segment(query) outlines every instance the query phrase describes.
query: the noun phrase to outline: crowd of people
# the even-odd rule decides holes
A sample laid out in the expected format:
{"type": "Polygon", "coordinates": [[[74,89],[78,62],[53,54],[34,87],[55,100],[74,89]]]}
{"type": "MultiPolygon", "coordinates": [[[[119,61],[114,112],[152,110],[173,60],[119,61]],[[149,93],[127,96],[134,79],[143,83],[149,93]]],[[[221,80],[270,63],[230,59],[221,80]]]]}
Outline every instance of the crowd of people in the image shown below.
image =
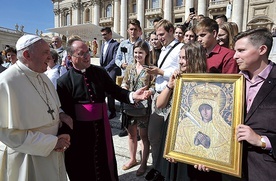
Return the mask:
{"type": "MultiPolygon", "coordinates": [[[[190,180],[194,181],[207,180],[227,181],[232,180],[273,180],[276,176],[276,152],[274,152],[276,144],[276,126],[274,122],[276,102],[276,89],[275,85],[276,71],[275,65],[268,57],[273,44],[273,34],[266,28],[261,28],[239,31],[236,23],[228,21],[225,16],[218,16],[214,19],[191,12],[184,24],[175,26],[170,21],[160,18],[154,20],[154,30],[143,40],[143,31],[137,18],[130,20],[128,26],[128,39],[118,42],[112,38],[111,27],[104,27],[100,32],[104,40],[100,50],[100,66],[91,64],[89,46],[78,36],[74,35],[68,38],[65,47],[60,36],[54,36],[50,44],[37,35],[24,35],[17,40],[16,47],[6,46],[0,57],[0,93],[1,97],[0,108],[0,180],[10,181],[17,180],[67,180],[67,175],[71,181],[87,180],[119,180],[117,169],[127,170],[139,164],[136,174],[137,178],[144,175],[146,180],[157,181],[168,180],[175,181],[190,180]],[[231,176],[214,171],[201,164],[190,165],[176,161],[172,158],[163,158],[173,100],[173,92],[177,78],[186,73],[242,74],[245,79],[245,91],[244,110],[245,114],[243,123],[234,128],[222,116],[214,99],[206,96],[190,106],[190,113],[201,119],[200,125],[205,128],[195,134],[186,116],[178,125],[179,134],[191,135],[188,139],[176,138],[177,142],[175,149],[180,151],[187,150],[184,143],[195,143],[189,152],[196,150],[220,161],[227,159],[218,149],[220,145],[219,141],[210,141],[215,137],[228,143],[232,128],[237,142],[243,142],[242,178],[231,176]],[[121,115],[122,129],[121,136],[128,136],[129,154],[130,159],[121,168],[117,167],[109,119],[116,118],[115,99],[121,102],[121,115]],[[133,115],[123,110],[126,104],[135,109],[141,106],[146,110],[133,115]],[[152,168],[147,173],[147,161],[151,150],[152,156],[152,168]],[[139,143],[141,148],[141,160],[136,160],[136,154],[139,143]],[[119,75],[123,77],[121,84],[116,84],[116,79],[119,75]],[[223,132],[218,127],[224,126],[223,132]],[[217,154],[222,155],[218,159],[217,154]]],[[[97,50],[93,51],[95,56],[97,50]]]]}

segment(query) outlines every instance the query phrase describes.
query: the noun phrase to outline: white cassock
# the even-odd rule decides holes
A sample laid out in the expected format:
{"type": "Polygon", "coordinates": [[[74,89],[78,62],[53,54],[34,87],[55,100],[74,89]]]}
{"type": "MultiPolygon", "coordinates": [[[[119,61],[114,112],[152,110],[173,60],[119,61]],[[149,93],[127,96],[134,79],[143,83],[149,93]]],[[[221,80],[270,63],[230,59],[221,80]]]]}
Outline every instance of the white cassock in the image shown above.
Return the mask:
{"type": "Polygon", "coordinates": [[[31,70],[19,61],[7,70],[0,74],[0,181],[63,181],[67,180],[64,161],[64,153],[53,151],[58,140],[57,135],[59,124],[59,110],[60,104],[58,96],[53,85],[46,75],[37,73],[31,70]],[[49,108],[44,101],[46,101],[54,112],[52,115],[47,112],[49,108]]]}

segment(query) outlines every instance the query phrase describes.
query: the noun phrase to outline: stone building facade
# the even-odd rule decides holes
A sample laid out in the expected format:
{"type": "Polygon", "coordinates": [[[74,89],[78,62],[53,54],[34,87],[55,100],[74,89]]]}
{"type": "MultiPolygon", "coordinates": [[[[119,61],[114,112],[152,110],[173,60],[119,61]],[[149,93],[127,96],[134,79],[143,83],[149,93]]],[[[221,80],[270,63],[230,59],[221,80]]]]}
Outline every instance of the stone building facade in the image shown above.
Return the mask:
{"type": "Polygon", "coordinates": [[[194,7],[197,14],[202,14],[209,17],[214,18],[219,15],[225,14],[229,20],[237,23],[239,27],[239,30],[245,30],[249,28],[260,27],[266,27],[270,29],[276,26],[276,0],[51,0],[54,6],[53,11],[55,15],[55,27],[58,27],[88,23],[92,23],[101,26],[110,26],[117,33],[127,39],[127,23],[129,19],[137,19],[141,22],[141,26],[143,30],[143,37],[153,30],[153,20],[157,17],[161,17],[169,20],[175,24],[182,24],[189,15],[189,8],[194,7]]]}
{"type": "MultiPolygon", "coordinates": [[[[110,26],[117,33],[127,39],[127,23],[129,19],[138,19],[141,23],[144,36],[153,30],[153,20],[157,17],[161,17],[169,20],[175,24],[183,24],[189,14],[189,8],[194,7],[197,14],[202,14],[209,17],[214,18],[219,15],[226,14],[229,20],[237,23],[241,31],[251,28],[260,27],[265,27],[276,30],[276,0],[52,0],[53,6],[54,20],[55,28],[59,27],[89,23],[92,23],[101,26],[110,26]]],[[[3,49],[5,45],[15,46],[17,40],[23,33],[23,27],[18,27],[13,30],[2,27],[0,27],[0,48],[3,49]]],[[[50,37],[48,36],[43,37],[49,41],[50,41],[50,37]]]]}
{"type": "Polygon", "coordinates": [[[18,39],[23,35],[23,32],[21,31],[10,29],[2,27],[0,27],[0,51],[2,51],[5,47],[7,45],[14,47],[15,47],[15,44],[18,39]]]}
{"type": "MultiPolygon", "coordinates": [[[[16,43],[17,41],[22,35],[27,34],[33,34],[24,31],[24,27],[23,25],[19,26],[16,23],[15,28],[15,29],[6,28],[4,27],[0,27],[0,51],[4,50],[5,46],[8,45],[15,48],[16,43]]],[[[41,33],[40,31],[40,35],[38,31],[37,30],[36,35],[37,35],[41,36],[45,41],[49,43],[51,41],[52,33],[49,34],[49,35],[41,33]]]]}

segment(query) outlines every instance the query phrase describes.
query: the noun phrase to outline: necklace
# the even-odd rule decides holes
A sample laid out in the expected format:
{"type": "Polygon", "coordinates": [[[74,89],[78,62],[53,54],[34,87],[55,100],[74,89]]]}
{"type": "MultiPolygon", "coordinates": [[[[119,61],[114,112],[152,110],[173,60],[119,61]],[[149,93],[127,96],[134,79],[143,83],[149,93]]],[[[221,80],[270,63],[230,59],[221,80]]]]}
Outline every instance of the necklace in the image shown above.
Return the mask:
{"type": "MultiPolygon", "coordinates": [[[[54,112],[54,110],[50,108],[48,97],[46,92],[45,83],[42,78],[41,78],[43,86],[42,90],[45,95],[46,99],[46,100],[44,99],[36,87],[30,79],[21,68],[22,67],[19,67],[20,66],[16,63],[19,69],[22,71],[28,80],[34,88],[43,101],[47,106],[48,108],[47,113],[48,111],[49,115],[50,113],[53,121],[55,119],[53,114],[54,112]],[[44,87],[44,91],[43,89],[44,87]]],[[[48,87],[46,83],[47,88],[49,91],[50,92],[49,88],[48,87]]]]}

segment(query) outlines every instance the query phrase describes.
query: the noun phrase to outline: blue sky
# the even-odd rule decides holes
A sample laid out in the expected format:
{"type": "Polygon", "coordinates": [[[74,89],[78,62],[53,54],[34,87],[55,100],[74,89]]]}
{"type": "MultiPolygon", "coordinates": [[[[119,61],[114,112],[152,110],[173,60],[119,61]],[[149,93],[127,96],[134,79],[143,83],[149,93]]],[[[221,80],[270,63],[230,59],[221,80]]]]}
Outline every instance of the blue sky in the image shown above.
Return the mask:
{"type": "Polygon", "coordinates": [[[46,29],[50,28],[54,28],[54,20],[53,5],[51,0],[8,0],[4,1],[1,0],[1,8],[0,13],[1,11],[0,20],[0,27],[3,27],[11,29],[15,29],[15,24],[17,23],[20,27],[20,25],[24,25],[24,32],[31,33],[35,34],[37,28],[39,31],[47,32],[46,29]]]}

